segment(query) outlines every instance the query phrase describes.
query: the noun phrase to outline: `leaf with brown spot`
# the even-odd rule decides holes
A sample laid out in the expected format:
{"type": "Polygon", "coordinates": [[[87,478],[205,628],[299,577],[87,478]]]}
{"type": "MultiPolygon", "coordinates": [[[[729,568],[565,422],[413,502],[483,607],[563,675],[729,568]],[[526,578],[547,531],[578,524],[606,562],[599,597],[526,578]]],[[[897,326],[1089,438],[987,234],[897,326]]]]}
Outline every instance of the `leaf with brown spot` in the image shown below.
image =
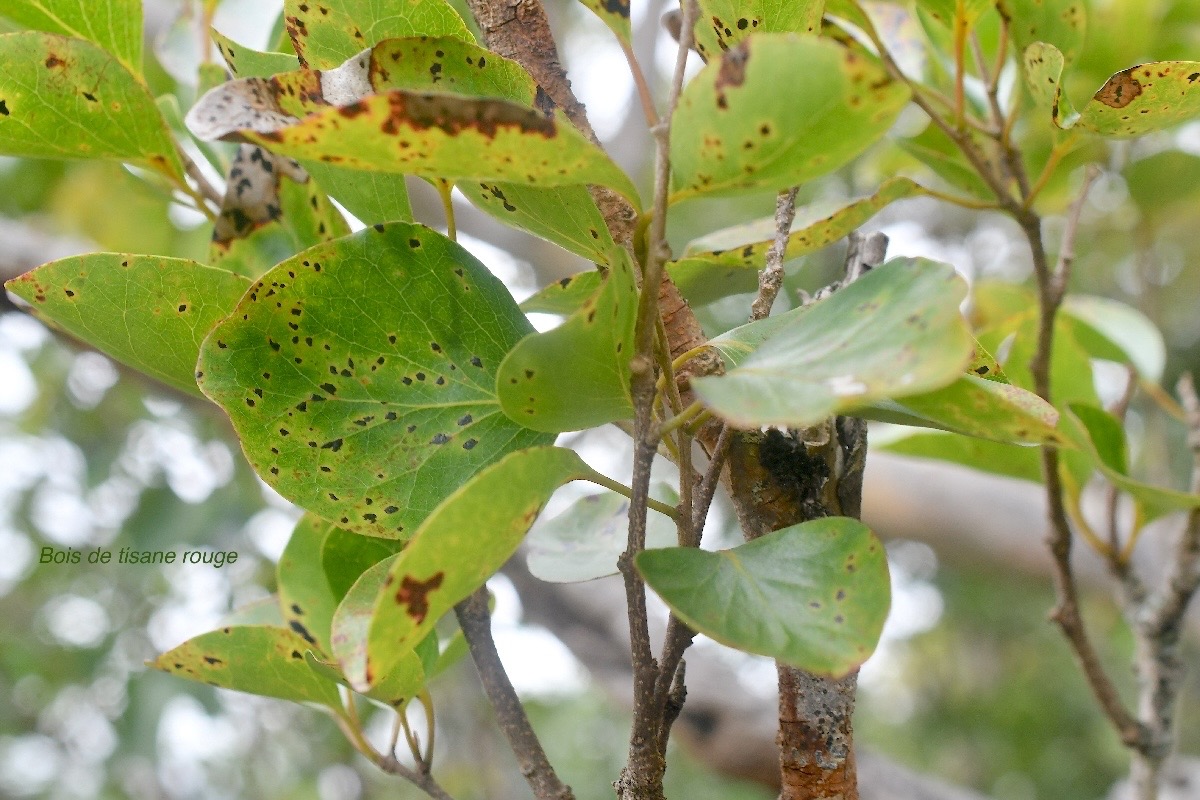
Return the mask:
{"type": "Polygon", "coordinates": [[[0,14],[27,28],[90,41],[114,56],[133,76],[141,76],[143,55],[142,0],[16,0],[4,3],[0,14]]]}
{"type": "Polygon", "coordinates": [[[697,196],[723,196],[759,190],[781,190],[837,170],[883,136],[910,97],[908,88],[890,79],[883,66],[863,51],[815,37],[792,34],[766,34],[742,40],[735,49],[714,60],[685,87],[671,130],[673,202],[697,196]],[[794,75],[786,102],[780,102],[779,75],[794,75]]]}
{"type": "Polygon", "coordinates": [[[38,317],[156,379],[199,397],[194,374],[201,341],[220,320],[230,313],[251,283],[243,276],[188,260],[129,254],[96,253],[53,261],[6,283],[6,288],[32,305],[31,311],[38,317]]]}
{"type": "Polygon", "coordinates": [[[167,127],[147,87],[111,55],[89,41],[30,31],[0,35],[0,98],[7,113],[0,116],[0,154],[39,158],[120,160],[139,164],[169,176],[182,176],[183,170],[167,127]]]}
{"type": "Polygon", "coordinates": [[[713,60],[752,34],[771,33],[787,33],[816,34],[820,32],[825,0],[792,0],[780,3],[769,0],[699,0],[700,13],[695,26],[695,47],[706,60],[713,60]]]}
{"type": "Polygon", "coordinates": [[[408,539],[428,513],[468,476],[514,450],[549,441],[505,418],[495,393],[495,372],[505,355],[531,328],[502,284],[476,258],[441,234],[419,225],[397,222],[373,227],[305,251],[273,268],[252,286],[231,316],[206,339],[200,359],[203,390],[228,412],[251,466],[270,484],[296,504],[352,532],[392,539],[408,539]],[[457,424],[468,413],[473,421],[466,426],[457,424]]]}
{"type": "Polygon", "coordinates": [[[299,702],[312,702],[341,710],[341,701],[336,684],[313,671],[302,655],[310,649],[310,644],[294,631],[268,626],[232,626],[200,635],[161,655],[148,666],[188,679],[238,691],[299,702]]]}
{"type": "MultiPolygon", "coordinates": [[[[558,487],[570,481],[597,477],[574,451],[553,447],[541,447],[515,452],[471,478],[457,491],[445,499],[427,519],[390,567],[377,593],[368,636],[368,662],[361,670],[345,672],[356,689],[377,681],[427,635],[441,616],[485,583],[515,552],[539,511],[558,487]]],[[[357,584],[343,605],[359,590],[357,584]]]]}
{"type": "Polygon", "coordinates": [[[302,63],[315,70],[323,70],[335,67],[367,48],[385,39],[401,37],[436,36],[452,36],[469,41],[472,36],[467,26],[451,4],[442,0],[284,0],[284,17],[286,28],[302,63]]]}
{"type": "Polygon", "coordinates": [[[1050,107],[1053,123],[1064,130],[1074,127],[1109,137],[1133,137],[1169,128],[1200,114],[1200,61],[1151,62],[1117,72],[1107,81],[1077,114],[1069,104],[1060,86],[1063,56],[1053,45],[1036,42],[1025,51],[1026,81],[1034,97],[1050,107]]]}

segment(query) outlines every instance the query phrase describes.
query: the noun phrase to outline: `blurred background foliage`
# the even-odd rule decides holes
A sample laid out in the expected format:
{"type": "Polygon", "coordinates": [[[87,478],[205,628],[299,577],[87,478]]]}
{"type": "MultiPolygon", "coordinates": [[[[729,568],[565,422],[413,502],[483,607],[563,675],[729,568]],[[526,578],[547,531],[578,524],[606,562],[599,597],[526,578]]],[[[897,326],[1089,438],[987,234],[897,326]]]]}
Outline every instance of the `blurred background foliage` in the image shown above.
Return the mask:
{"type": "MultiPolygon", "coordinates": [[[[212,690],[145,670],[143,662],[273,590],[273,567],[298,513],[251,474],[218,410],[177,395],[57,336],[9,305],[0,309],[0,795],[27,798],[321,798],[417,797],[416,790],[387,779],[354,755],[331,724],[318,714],[279,702],[212,690]],[[225,567],[38,564],[43,547],[236,550],[238,563],[225,567]]],[[[945,555],[927,545],[898,539],[891,544],[897,605],[880,651],[864,672],[858,723],[861,742],[920,769],[1008,800],[1097,800],[1124,773],[1126,757],[1097,711],[1056,631],[1044,619],[1053,600],[1046,579],[1025,565],[945,555]]],[[[1200,371],[1200,122],[1133,141],[1086,143],[1067,156],[1041,198],[1053,242],[1085,162],[1107,167],[1085,210],[1074,289],[1121,299],[1159,322],[1168,351],[1167,386],[1184,370],[1200,371]]],[[[0,159],[0,269],[6,278],[49,259],[87,250],[128,251],[205,259],[210,231],[202,218],[120,165],[0,159]]],[[[628,719],[553,638],[520,625],[518,600],[500,584],[499,637],[552,756],[581,800],[605,798],[624,758],[628,719]],[[533,659],[542,669],[520,676],[533,659]]],[[[1145,60],[1200,59],[1200,4],[1190,0],[1092,0],[1086,47],[1066,89],[1078,101],[1118,70],[1145,60]]],[[[920,198],[890,207],[870,224],[892,236],[892,255],[927,255],[953,263],[971,279],[1029,280],[1030,264],[1011,222],[920,198]]],[[[572,0],[547,2],[575,85],[615,158],[648,185],[650,147],[619,52],[604,27],[572,0]]],[[[470,664],[462,664],[433,685],[440,715],[437,765],[445,788],[463,799],[527,796],[511,756],[496,736],[470,664]]],[[[147,0],[147,77],[154,91],[191,105],[201,36],[199,3],[147,0]]],[[[509,281],[517,296],[587,266],[572,257],[489,223],[463,204],[464,240],[509,281]]],[[[843,171],[803,188],[800,202],[833,201],[871,192],[885,176],[904,172],[936,185],[937,179],[913,157],[884,142],[843,171]]],[[[1140,398],[1131,412],[1132,454],[1140,472],[1179,486],[1188,461],[1180,430],[1140,398]]],[[[670,219],[675,249],[710,230],[769,214],[771,195],[692,203],[670,219]]],[[[675,753],[667,788],[673,798],[769,798],[762,787],[716,777],[682,753],[675,753]]],[[[675,46],[657,23],[665,4],[634,3],[635,45],[653,84],[663,86],[675,46]]],[[[226,0],[216,6],[215,26],[238,41],[266,48],[279,4],[226,0]]],[[[1100,593],[1088,600],[1089,619],[1115,675],[1128,675],[1129,643],[1116,609],[1100,593]]],[[[789,264],[788,297],[831,281],[843,254],[837,246],[789,264]]],[[[1180,749],[1200,754],[1200,677],[1193,671],[1184,695],[1180,749]]],[[[1030,115],[1017,130],[1036,174],[1057,135],[1047,120],[1030,115]]],[[[697,310],[712,334],[744,320],[749,298],[739,294],[697,310]]],[[[774,672],[748,659],[743,666],[752,691],[771,691],[774,672]]],[[[433,193],[413,185],[418,218],[441,225],[433,193]]],[[[904,115],[894,134],[929,141],[923,116],[904,115]]],[[[1015,495],[986,498],[995,516],[1021,501],[1015,495]]],[[[923,35],[911,19],[894,31],[900,42],[923,35]]],[[[885,517],[870,521],[885,537],[894,532],[885,517]]],[[[994,18],[980,29],[985,44],[996,36],[994,18]]]]}

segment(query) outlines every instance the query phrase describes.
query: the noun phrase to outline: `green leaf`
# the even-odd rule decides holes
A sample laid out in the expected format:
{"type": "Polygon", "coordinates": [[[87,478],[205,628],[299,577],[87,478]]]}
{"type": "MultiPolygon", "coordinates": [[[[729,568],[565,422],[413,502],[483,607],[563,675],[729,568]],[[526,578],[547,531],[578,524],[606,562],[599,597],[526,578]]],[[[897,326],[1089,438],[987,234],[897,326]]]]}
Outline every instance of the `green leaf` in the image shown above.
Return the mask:
{"type": "Polygon", "coordinates": [[[346,674],[356,686],[372,685],[434,628],[434,623],[447,611],[484,584],[515,551],[543,505],[558,487],[572,480],[594,478],[596,474],[571,450],[546,446],[517,452],[476,475],[446,500],[426,520],[392,566],[374,607],[369,636],[369,661],[361,672],[346,674]]]}
{"type": "Polygon", "coordinates": [[[322,558],[325,539],[337,527],[311,514],[306,514],[298,523],[277,565],[277,579],[279,602],[286,626],[306,641],[309,647],[324,655],[331,654],[330,637],[332,618],[338,602],[326,580],[322,558]]]}
{"type": "Polygon", "coordinates": [[[31,304],[33,314],[117,359],[173,387],[198,396],[194,368],[204,335],[233,309],[250,284],[247,279],[224,270],[208,267],[189,260],[129,254],[97,253],[60,259],[9,281],[5,287],[31,304]]]}
{"type": "Polygon", "coordinates": [[[348,169],[317,161],[304,161],[302,166],[324,189],[358,219],[367,225],[396,221],[414,221],[404,176],[397,174],[348,169]]]}
{"type": "Polygon", "coordinates": [[[1196,203],[1197,191],[1200,187],[1200,156],[1172,149],[1151,154],[1128,164],[1123,171],[1131,197],[1149,224],[1157,224],[1177,214],[1184,215],[1189,219],[1196,203]],[[1177,189],[1165,193],[1162,187],[1174,185],[1177,189]]]}
{"type": "Polygon", "coordinates": [[[401,705],[420,691],[425,682],[425,671],[421,657],[412,646],[396,651],[394,660],[384,669],[376,672],[374,686],[365,686],[372,681],[356,680],[356,676],[368,675],[368,638],[376,599],[388,581],[389,571],[396,559],[392,557],[376,564],[362,574],[339,605],[333,620],[333,646],[343,681],[365,695],[390,705],[401,705]]]}
{"type": "Polygon", "coordinates": [[[790,0],[786,2],[772,2],[765,0],[700,0],[699,6],[700,12],[695,29],[695,47],[707,62],[733,48],[752,34],[780,33],[818,34],[821,30],[821,22],[825,0],[790,0]]]}
{"type": "Polygon", "coordinates": [[[950,385],[929,392],[907,396],[900,400],[887,400],[849,412],[866,418],[902,424],[932,427],[966,435],[1003,442],[1070,445],[1057,429],[1058,411],[1035,394],[1020,388],[970,375],[964,375],[950,385]]]}
{"type": "Polygon", "coordinates": [[[444,0],[345,0],[335,3],[313,2],[309,0],[285,0],[284,16],[286,28],[302,65],[315,70],[325,70],[338,65],[384,39],[401,37],[436,36],[452,36],[465,40],[472,38],[466,24],[450,4],[444,0]]]}
{"type": "Polygon", "coordinates": [[[967,286],[951,266],[922,259],[894,259],[817,303],[735,329],[711,341],[732,368],[725,375],[694,380],[692,386],[705,404],[734,425],[756,427],[761,425],[810,426],[829,416],[881,400],[929,392],[955,382],[972,357],[973,341],[958,310],[967,286]]]}
{"type": "Polygon", "coordinates": [[[1094,357],[1132,364],[1143,378],[1157,383],[1162,380],[1166,362],[1166,349],[1162,334],[1150,319],[1129,305],[1105,297],[1071,294],[1065,300],[1063,311],[1082,324],[1076,325],[1076,333],[1083,347],[1094,357]]]}
{"type": "Polygon", "coordinates": [[[527,313],[542,313],[568,315],[575,313],[595,294],[602,284],[605,275],[597,270],[592,270],[567,277],[546,286],[520,304],[521,310],[527,313]]]}
{"type": "Polygon", "coordinates": [[[890,582],[883,545],[867,527],[852,518],[830,517],[790,526],[729,550],[715,552],[686,548],[643,551],[635,560],[640,573],[666,604],[693,629],[739,650],[762,655],[820,674],[843,675],[864,662],[877,645],[890,602],[890,582]]]}
{"type": "MultiPolygon", "coordinates": [[[[1,13],[21,25],[32,29],[90,41],[114,56],[134,76],[142,75],[142,54],[143,44],[141,0],[18,0],[5,3],[1,13]]],[[[6,68],[13,66],[5,58],[6,68]]]]}
{"type": "Polygon", "coordinates": [[[1013,445],[974,437],[955,435],[940,431],[921,431],[879,442],[874,436],[871,442],[871,451],[883,451],[900,455],[946,461],[993,474],[1040,483],[1042,478],[1039,448],[1013,445]]]}
{"type": "Polygon", "coordinates": [[[1188,493],[1155,486],[1136,480],[1129,476],[1125,432],[1119,420],[1098,406],[1082,403],[1072,403],[1065,415],[1067,433],[1093,458],[1093,463],[1114,486],[1128,493],[1142,510],[1147,522],[1169,513],[1200,508],[1200,494],[1188,493]]]}
{"type": "Polygon", "coordinates": [[[364,536],[339,529],[335,526],[329,532],[323,542],[321,556],[323,572],[330,589],[339,604],[362,574],[376,564],[398,553],[403,545],[397,541],[364,536]]]}
{"type": "Polygon", "coordinates": [[[508,226],[515,227],[556,244],[595,263],[612,266],[618,257],[613,253],[617,248],[609,233],[603,217],[587,189],[583,185],[545,188],[515,184],[471,182],[461,182],[457,187],[476,207],[508,226]]]}
{"type": "Polygon", "coordinates": [[[0,62],[6,66],[0,73],[0,153],[22,157],[112,159],[142,164],[167,175],[182,176],[182,169],[167,127],[149,90],[111,55],[90,42],[37,32],[19,32],[0,36],[0,62]]]}
{"type": "Polygon", "coordinates": [[[336,684],[315,673],[304,659],[310,644],[293,631],[267,626],[229,626],[196,637],[160,656],[148,666],[188,679],[224,688],[299,702],[313,702],[340,710],[341,704],[336,684]]]}
{"type": "Polygon", "coordinates": [[[497,392],[505,414],[520,424],[539,431],[556,432],[589,428],[632,416],[629,363],[633,352],[638,295],[627,251],[616,250],[616,263],[607,273],[599,290],[560,326],[552,330],[527,336],[503,360],[497,378],[497,392]]]}
{"type": "Polygon", "coordinates": [[[298,70],[299,63],[295,55],[284,53],[258,51],[237,43],[214,29],[210,32],[219,52],[235,78],[258,77],[267,78],[277,74],[298,70]]]}
{"type": "MultiPolygon", "coordinates": [[[[909,155],[918,160],[949,185],[964,191],[973,197],[988,200],[994,199],[995,195],[953,142],[937,125],[930,123],[922,133],[914,137],[895,137],[891,140],[909,155]]],[[[970,130],[960,132],[962,136],[978,139],[970,130]]],[[[983,146],[977,140],[976,146],[983,146]]]]}
{"type": "Polygon", "coordinates": [[[696,196],[719,196],[760,189],[782,190],[834,171],[858,155],[886,132],[911,95],[906,87],[891,80],[882,66],[863,54],[827,40],[792,34],[769,34],[746,39],[707,66],[685,87],[671,130],[674,201],[696,196]],[[785,103],[780,101],[779,75],[821,76],[796,82],[785,103]]]}
{"type": "Polygon", "coordinates": [[[948,28],[953,28],[959,19],[968,31],[982,15],[996,4],[996,0],[918,0],[917,5],[927,11],[931,17],[935,19],[948,28]]]}
{"type": "Polygon", "coordinates": [[[228,412],[252,466],[271,485],[294,502],[350,531],[387,538],[407,538],[424,517],[466,477],[510,452],[548,439],[518,426],[502,415],[495,393],[495,370],[509,350],[531,328],[502,284],[464,249],[426,227],[400,222],[377,226],[308,250],[274,268],[253,285],[232,316],[214,330],[204,343],[200,357],[201,389],[228,412]]]}
{"type": "Polygon", "coordinates": [[[1002,16],[1009,20],[1011,36],[1018,52],[1023,52],[1031,45],[1039,41],[1054,45],[1063,54],[1065,62],[1069,64],[1075,60],[1082,49],[1086,32],[1087,15],[1085,4],[1082,0],[998,0],[998,7],[1002,16]]]}
{"type": "Polygon", "coordinates": [[[758,286],[758,268],[746,263],[718,263],[702,258],[684,258],[667,264],[667,270],[680,292],[691,305],[702,306],[732,295],[755,292],[758,286]]]}
{"type": "MultiPolygon", "coordinates": [[[[818,203],[798,209],[792,225],[784,258],[790,259],[821,249],[838,241],[861,226],[888,205],[900,199],[925,194],[924,188],[905,176],[887,179],[874,194],[845,204],[818,203]]],[[[761,269],[765,264],[766,255],[773,243],[775,222],[773,216],[717,231],[690,242],[684,252],[684,257],[718,264],[761,269]]]]}
{"type": "Polygon", "coordinates": [[[630,0],[581,0],[582,3],[597,15],[625,46],[630,46],[632,37],[630,19],[630,0]]]}
{"type": "MultiPolygon", "coordinates": [[[[560,514],[550,519],[539,520],[530,532],[527,541],[527,561],[530,572],[543,581],[565,583],[585,581],[616,574],[618,570],[618,559],[627,547],[629,501],[614,491],[583,496],[560,514]]],[[[677,541],[676,525],[670,518],[653,512],[647,519],[647,548],[673,547],[677,541]]]]}

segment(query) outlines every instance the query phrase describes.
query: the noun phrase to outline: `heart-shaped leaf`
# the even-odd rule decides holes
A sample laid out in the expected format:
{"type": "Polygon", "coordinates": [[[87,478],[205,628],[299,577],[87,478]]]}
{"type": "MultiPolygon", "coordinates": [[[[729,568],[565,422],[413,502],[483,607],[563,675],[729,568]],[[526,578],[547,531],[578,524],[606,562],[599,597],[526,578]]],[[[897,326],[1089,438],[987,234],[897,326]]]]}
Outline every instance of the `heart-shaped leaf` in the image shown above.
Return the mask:
{"type": "Polygon", "coordinates": [[[861,664],[876,647],[890,604],[890,584],[886,556],[882,544],[867,527],[852,518],[830,517],[790,526],[729,550],[712,552],[684,547],[645,551],[636,558],[637,569],[663,601],[693,629],[739,650],[762,655],[820,674],[843,675],[861,664]]]}
{"type": "Polygon", "coordinates": [[[614,264],[608,271],[599,290],[561,326],[547,332],[532,334],[521,341],[501,364],[497,378],[497,390],[504,412],[512,419],[535,430],[553,432],[585,429],[631,416],[630,373],[638,295],[627,250],[614,251],[614,264]]]}
{"type": "Polygon", "coordinates": [[[724,375],[694,380],[692,386],[706,405],[734,425],[750,427],[773,425],[805,428],[827,417],[881,400],[920,394],[945,387],[959,378],[973,355],[973,340],[958,309],[967,287],[951,266],[922,259],[894,259],[817,303],[735,329],[711,341],[732,368],[724,375]]]}
{"type": "Polygon", "coordinates": [[[246,278],[188,260],[129,254],[96,253],[53,261],[6,283],[6,288],[32,304],[32,313],[124,363],[174,387],[198,396],[194,368],[204,336],[231,311],[251,284],[246,278]]]}
{"type": "Polygon", "coordinates": [[[530,326],[503,285],[464,249],[428,228],[403,222],[378,226],[308,250],[274,268],[253,285],[232,316],[214,330],[203,345],[199,366],[202,390],[228,412],[251,464],[266,481],[295,503],[354,532],[389,538],[407,538],[426,515],[468,476],[511,451],[548,441],[547,437],[520,427],[502,415],[495,393],[495,369],[530,326]]]}
{"type": "Polygon", "coordinates": [[[183,171],[170,134],[149,90],[114,57],[91,42],[51,34],[30,31],[0,35],[0,63],[6,65],[0,73],[0,153],[26,157],[71,159],[80,158],[121,160],[144,165],[166,175],[181,176],[183,171]]]}
{"type": "Polygon", "coordinates": [[[793,0],[783,3],[766,0],[700,0],[699,7],[700,12],[695,29],[695,48],[707,60],[711,60],[734,47],[751,34],[774,33],[820,34],[822,16],[825,4],[824,0],[793,0]]]}
{"type": "Polygon", "coordinates": [[[337,2],[314,2],[310,0],[284,0],[285,25],[301,64],[315,70],[325,70],[335,67],[369,47],[385,39],[401,37],[438,36],[452,36],[468,41],[473,38],[462,18],[446,0],[341,0],[337,2]]]}
{"type": "Polygon", "coordinates": [[[142,28],[142,0],[22,0],[5,3],[0,13],[21,25],[33,29],[90,41],[114,56],[133,75],[140,76],[142,72],[143,33],[142,28]]]}
{"type": "Polygon", "coordinates": [[[224,688],[299,702],[313,702],[341,710],[341,702],[336,684],[312,670],[304,657],[310,646],[300,635],[290,630],[266,626],[229,626],[196,637],[158,657],[149,666],[180,677],[224,688]]]}
{"type": "Polygon", "coordinates": [[[891,80],[884,68],[864,53],[818,37],[789,34],[767,34],[744,40],[703,69],[684,89],[671,128],[674,201],[696,196],[717,196],[762,189],[781,190],[829,173],[850,161],[883,135],[911,96],[908,88],[891,80]],[[796,81],[785,102],[780,101],[779,75],[815,76],[796,81]]]}
{"type": "Polygon", "coordinates": [[[429,516],[393,564],[375,603],[369,634],[369,660],[361,671],[345,673],[355,686],[372,686],[426,635],[442,615],[485,583],[513,554],[544,504],[558,487],[573,480],[598,477],[572,450],[549,447],[518,451],[476,475],[446,500],[429,516]]]}

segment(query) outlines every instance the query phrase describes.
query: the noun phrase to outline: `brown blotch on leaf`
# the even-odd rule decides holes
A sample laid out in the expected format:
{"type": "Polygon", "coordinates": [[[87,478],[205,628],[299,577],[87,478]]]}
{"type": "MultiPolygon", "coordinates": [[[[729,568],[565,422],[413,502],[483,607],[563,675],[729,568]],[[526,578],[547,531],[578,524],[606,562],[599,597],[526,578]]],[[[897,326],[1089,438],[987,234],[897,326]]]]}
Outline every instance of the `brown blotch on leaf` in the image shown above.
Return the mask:
{"type": "Polygon", "coordinates": [[[488,138],[494,138],[501,128],[514,128],[521,132],[539,134],[550,139],[558,134],[554,119],[532,109],[527,109],[509,102],[497,100],[475,100],[452,96],[431,94],[421,95],[393,92],[388,95],[388,115],[381,124],[381,130],[388,135],[396,135],[401,126],[419,129],[437,128],[451,136],[456,136],[467,130],[475,130],[488,138]]]}
{"type": "Polygon", "coordinates": [[[1095,93],[1093,99],[1113,108],[1119,109],[1127,106],[1135,100],[1143,91],[1142,85],[1133,75],[1134,71],[1139,68],[1134,67],[1113,75],[1100,90],[1095,93]]]}
{"type": "Polygon", "coordinates": [[[403,578],[399,589],[395,595],[395,599],[398,604],[406,607],[406,612],[418,625],[423,622],[429,611],[428,597],[430,593],[440,587],[444,579],[444,572],[439,571],[425,581],[417,580],[407,575],[403,578]]]}

